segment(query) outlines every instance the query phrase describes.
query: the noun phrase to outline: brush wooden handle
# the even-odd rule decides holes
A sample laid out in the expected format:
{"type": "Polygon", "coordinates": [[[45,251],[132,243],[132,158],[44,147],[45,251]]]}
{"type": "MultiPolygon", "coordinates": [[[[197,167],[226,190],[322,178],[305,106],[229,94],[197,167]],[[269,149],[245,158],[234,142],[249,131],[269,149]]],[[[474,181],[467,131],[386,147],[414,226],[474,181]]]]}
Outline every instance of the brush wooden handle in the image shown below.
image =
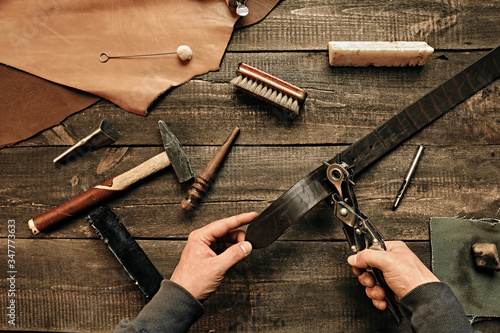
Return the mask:
{"type": "Polygon", "coordinates": [[[187,196],[181,202],[181,208],[186,212],[196,207],[197,202],[202,196],[211,181],[214,174],[216,173],[224,158],[227,154],[232,143],[239,132],[239,128],[235,127],[222,146],[220,147],[197,177],[188,192],[187,196]]]}
{"type": "Polygon", "coordinates": [[[113,177],[98,185],[86,191],[64,203],[54,208],[31,219],[28,224],[32,232],[36,235],[41,231],[60,223],[81,212],[97,205],[108,199],[115,194],[124,190],[138,181],[169,166],[170,162],[165,152],[162,152],[130,170],[118,176],[113,177]]]}
{"type": "Polygon", "coordinates": [[[243,75],[260,82],[292,97],[303,103],[307,96],[307,92],[303,89],[288,82],[274,76],[268,73],[258,69],[245,63],[240,63],[236,72],[238,74],[243,75]]]}

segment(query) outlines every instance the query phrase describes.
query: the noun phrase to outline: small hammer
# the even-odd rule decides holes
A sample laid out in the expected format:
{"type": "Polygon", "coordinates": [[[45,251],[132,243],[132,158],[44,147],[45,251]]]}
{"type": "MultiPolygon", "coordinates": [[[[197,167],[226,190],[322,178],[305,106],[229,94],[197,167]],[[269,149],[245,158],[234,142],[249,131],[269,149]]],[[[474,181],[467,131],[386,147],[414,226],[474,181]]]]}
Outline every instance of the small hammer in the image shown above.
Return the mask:
{"type": "Polygon", "coordinates": [[[120,175],[111,178],[56,207],[29,220],[28,225],[32,232],[36,235],[41,231],[53,226],[83,211],[95,206],[119,192],[125,190],[133,184],[171,165],[181,183],[190,179],[194,176],[187,158],[179,142],[163,121],[159,121],[159,124],[165,151],[153,157],[132,169],[120,175]]]}

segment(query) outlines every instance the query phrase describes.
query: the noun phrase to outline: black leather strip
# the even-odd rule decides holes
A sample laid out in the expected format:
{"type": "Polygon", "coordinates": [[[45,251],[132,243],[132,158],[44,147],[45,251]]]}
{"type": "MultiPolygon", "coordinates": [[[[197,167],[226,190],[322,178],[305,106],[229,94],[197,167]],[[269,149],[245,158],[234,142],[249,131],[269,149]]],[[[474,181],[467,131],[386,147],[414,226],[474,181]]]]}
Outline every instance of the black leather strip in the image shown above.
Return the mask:
{"type": "MultiPolygon", "coordinates": [[[[415,102],[370,133],[333,158],[328,162],[333,163],[344,162],[354,167],[350,171],[357,175],[374,162],[432,122],[492,82],[500,76],[500,47],[498,47],[450,79],[415,102]]],[[[334,189],[326,179],[326,166],[320,166],[288,190],[257,217],[249,226],[246,233],[246,240],[250,241],[254,248],[262,248],[270,245],[306,213],[322,200],[332,194],[334,189]]]]}
{"type": "Polygon", "coordinates": [[[163,278],[161,275],[142,249],[119,220],[117,216],[107,207],[102,207],[91,213],[88,217],[92,226],[96,232],[109,248],[131,278],[137,285],[147,298],[152,298],[159,289],[163,278]]]}

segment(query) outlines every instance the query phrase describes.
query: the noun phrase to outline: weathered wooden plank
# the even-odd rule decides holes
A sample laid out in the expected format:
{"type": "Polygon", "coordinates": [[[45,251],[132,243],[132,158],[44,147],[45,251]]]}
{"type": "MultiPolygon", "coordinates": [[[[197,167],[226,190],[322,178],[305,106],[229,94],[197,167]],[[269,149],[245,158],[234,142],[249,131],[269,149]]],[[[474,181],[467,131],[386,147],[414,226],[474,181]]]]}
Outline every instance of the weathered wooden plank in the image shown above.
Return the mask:
{"type": "MultiPolygon", "coordinates": [[[[113,123],[121,135],[115,145],[161,145],[157,122],[161,119],[167,123],[183,145],[220,145],[235,126],[241,127],[241,136],[236,140],[237,145],[337,144],[354,142],[419,98],[482,56],[485,52],[447,52],[437,54],[422,68],[330,68],[326,53],[242,53],[228,53],[224,59],[220,71],[201,76],[169,92],[157,101],[147,117],[142,117],[124,111],[104,100],[84,111],[71,116],[59,127],[47,130],[33,139],[21,143],[16,146],[69,145],[87,135],[98,123],[100,119],[107,118],[113,123]],[[282,115],[267,104],[238,92],[228,82],[235,76],[234,72],[239,61],[245,61],[272,74],[306,89],[309,93],[304,109],[299,117],[293,121],[287,121],[282,115]],[[53,139],[53,131],[67,132],[68,142],[53,139]],[[447,60],[440,58],[444,54],[447,60]]],[[[424,143],[462,144],[475,143],[496,144],[500,142],[499,114],[500,92],[498,81],[474,96],[425,130],[418,138],[424,143]]]]}
{"type": "MultiPolygon", "coordinates": [[[[371,217],[388,239],[428,239],[428,219],[433,216],[462,216],[480,218],[499,218],[500,192],[499,146],[432,146],[428,147],[400,207],[393,213],[390,208],[416,149],[414,145],[404,145],[377,163],[356,179],[356,189],[360,208],[371,217]]],[[[179,185],[173,171],[166,171],[154,176],[109,202],[136,237],[186,237],[189,232],[216,219],[251,210],[262,211],[298,180],[343,149],[343,147],[308,146],[304,147],[249,147],[235,146],[230,152],[206,198],[193,214],[185,216],[178,206],[190,184],[179,185]]],[[[0,219],[23,221],[18,233],[23,237],[30,237],[30,232],[25,224],[29,219],[65,201],[115,174],[120,174],[160,151],[160,147],[136,147],[129,149],[121,161],[103,174],[96,173],[106,155],[105,151],[97,151],[91,156],[59,169],[52,168],[50,160],[59,147],[39,148],[15,148],[0,150],[0,157],[5,163],[1,169],[2,185],[0,193],[0,219]]],[[[343,239],[343,235],[328,206],[321,204],[285,235],[286,239],[343,239]]],[[[82,216],[47,234],[48,237],[95,237],[82,216]]],[[[195,172],[199,172],[218,147],[185,147],[195,172]]]]}
{"type": "MultiPolygon", "coordinates": [[[[191,332],[206,332],[212,330],[219,332],[312,332],[343,332],[355,329],[361,332],[409,332],[407,321],[400,328],[396,328],[390,317],[374,308],[345,261],[349,253],[346,244],[333,242],[285,242],[279,241],[268,248],[253,251],[250,256],[230,270],[220,288],[204,304],[206,314],[192,327],[191,332]]],[[[17,239],[16,244],[16,330],[66,332],[109,332],[123,318],[136,316],[146,302],[142,295],[101,240],[86,240],[66,239],[60,240],[28,239],[17,239]]],[[[150,240],[138,242],[162,274],[168,278],[177,264],[185,241],[150,240]]],[[[427,266],[431,262],[428,242],[409,243],[409,245],[427,266]]],[[[8,293],[0,293],[0,301],[3,307],[8,301],[8,293]]],[[[1,321],[0,329],[13,329],[6,321],[1,321]]],[[[2,278],[0,285],[4,291],[8,289],[7,280],[2,278]]],[[[0,243],[4,249],[7,240],[1,239],[0,243]]],[[[489,327],[499,327],[492,323],[489,327]]],[[[495,331],[486,329],[485,333],[495,331]]]]}
{"type": "MultiPolygon", "coordinates": [[[[89,332],[108,331],[117,324],[120,319],[127,316],[135,315],[143,306],[143,298],[120,265],[101,240],[88,241],[72,240],[47,241],[42,239],[30,240],[16,239],[16,246],[16,326],[10,326],[3,320],[0,325],[0,329],[12,329],[34,331],[75,332],[89,332]]],[[[2,293],[2,306],[7,303],[7,293],[2,293]]],[[[175,245],[164,256],[166,260],[174,251],[175,245]]],[[[5,291],[7,279],[2,279],[2,287],[5,291]]],[[[2,238],[2,248],[6,247],[6,241],[2,238]]],[[[16,228],[20,229],[21,225],[17,223],[16,228]]]]}
{"type": "MultiPolygon", "coordinates": [[[[303,332],[308,327],[316,327],[320,330],[352,327],[367,328],[371,326],[388,328],[388,332],[397,332],[389,318],[373,309],[345,261],[348,254],[345,244],[328,242],[279,242],[265,250],[255,251],[245,260],[232,269],[221,287],[205,304],[206,314],[193,328],[193,332],[213,330],[223,332],[234,331],[236,327],[242,332],[249,331],[303,332]],[[311,323],[310,318],[317,318],[316,322],[311,323]]],[[[143,297],[111,253],[100,240],[69,240],[17,239],[16,244],[16,330],[38,331],[109,332],[123,317],[135,317],[145,303],[143,297]]],[[[184,241],[138,241],[150,258],[164,276],[169,277],[178,262],[184,241]]],[[[416,251],[428,263],[428,245],[416,244],[416,251]]],[[[2,305],[7,304],[7,293],[1,293],[0,300],[2,305]]],[[[8,281],[2,278],[0,285],[6,291],[8,281]]],[[[0,329],[12,328],[3,320],[0,329]]],[[[6,239],[1,239],[2,247],[6,246],[6,239]]]]}
{"type": "Polygon", "coordinates": [[[372,41],[426,41],[433,47],[439,49],[467,49],[490,48],[497,46],[500,27],[498,20],[500,13],[500,4],[497,0],[486,3],[471,1],[413,1],[381,2],[373,0],[369,1],[283,1],[259,24],[240,30],[235,33],[229,46],[230,50],[322,50],[326,49],[327,42],[336,40],[341,41],[355,40],[372,41]]]}
{"type": "MultiPolygon", "coordinates": [[[[385,4],[375,1],[282,1],[262,23],[235,32],[219,71],[200,76],[167,93],[155,102],[148,117],[135,116],[105,101],[68,118],[64,123],[12,148],[0,149],[0,220],[16,219],[16,283],[17,325],[12,327],[2,320],[0,330],[79,332],[108,332],[124,317],[136,315],[145,303],[143,297],[82,216],[49,233],[34,238],[25,221],[110,177],[127,170],[162,150],[156,121],[165,120],[186,148],[195,172],[199,172],[236,124],[243,130],[208,196],[194,214],[184,215],[178,205],[190,184],[179,185],[172,171],[166,171],[145,181],[109,203],[165,277],[173,271],[189,232],[214,220],[245,211],[261,211],[299,179],[411,103],[498,45],[500,0],[486,3],[470,1],[401,1],[385,4]],[[326,43],[331,40],[425,40],[437,50],[424,68],[333,68],[328,65],[326,43]],[[267,105],[235,91],[228,83],[241,60],[304,88],[310,93],[299,119],[288,121],[267,105]],[[89,133],[103,117],[110,119],[122,135],[114,147],[102,149],[57,169],[50,161],[67,147],[89,133]]],[[[190,332],[313,332],[409,332],[408,323],[396,330],[390,319],[373,308],[345,262],[348,253],[340,223],[333,218],[329,207],[322,202],[269,248],[256,251],[230,271],[219,291],[205,303],[206,313],[190,332]]],[[[499,118],[500,82],[495,82],[396,150],[356,179],[360,207],[374,222],[386,238],[407,240],[425,263],[429,263],[428,223],[430,216],[447,216],[500,218],[499,118]],[[396,192],[414,154],[417,143],[429,146],[400,207],[395,212],[389,211],[396,192]]],[[[476,327],[486,333],[499,331],[499,321],[476,327]]],[[[1,293],[0,301],[5,311],[7,293],[1,293]]],[[[6,278],[0,284],[7,291],[6,278]]],[[[0,237],[8,235],[3,227],[0,237]]],[[[6,249],[5,237],[0,242],[6,249]]]]}

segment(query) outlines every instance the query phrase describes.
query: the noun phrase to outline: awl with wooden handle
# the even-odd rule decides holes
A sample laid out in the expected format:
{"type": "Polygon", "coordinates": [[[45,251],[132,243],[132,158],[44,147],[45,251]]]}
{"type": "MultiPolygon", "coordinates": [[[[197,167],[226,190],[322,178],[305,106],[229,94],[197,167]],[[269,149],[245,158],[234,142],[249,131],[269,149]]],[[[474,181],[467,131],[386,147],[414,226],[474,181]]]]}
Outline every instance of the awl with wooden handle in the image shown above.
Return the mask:
{"type": "Polygon", "coordinates": [[[186,156],[178,140],[168,128],[164,122],[160,121],[159,124],[165,149],[165,151],[153,157],[123,174],[113,177],[75,197],[55,208],[31,219],[28,224],[33,234],[37,234],[43,230],[54,226],[79,213],[97,205],[108,199],[112,196],[126,189],[135,183],[151,175],[172,165],[180,182],[186,181],[192,178],[193,174],[186,156]]]}
{"type": "Polygon", "coordinates": [[[188,191],[187,197],[182,200],[181,205],[182,209],[187,212],[196,207],[197,202],[205,191],[213,177],[213,176],[217,171],[221,164],[224,158],[227,154],[232,143],[235,139],[239,132],[239,128],[235,127],[229,136],[221,147],[220,147],[207,164],[196,179],[191,187],[188,191]]]}

